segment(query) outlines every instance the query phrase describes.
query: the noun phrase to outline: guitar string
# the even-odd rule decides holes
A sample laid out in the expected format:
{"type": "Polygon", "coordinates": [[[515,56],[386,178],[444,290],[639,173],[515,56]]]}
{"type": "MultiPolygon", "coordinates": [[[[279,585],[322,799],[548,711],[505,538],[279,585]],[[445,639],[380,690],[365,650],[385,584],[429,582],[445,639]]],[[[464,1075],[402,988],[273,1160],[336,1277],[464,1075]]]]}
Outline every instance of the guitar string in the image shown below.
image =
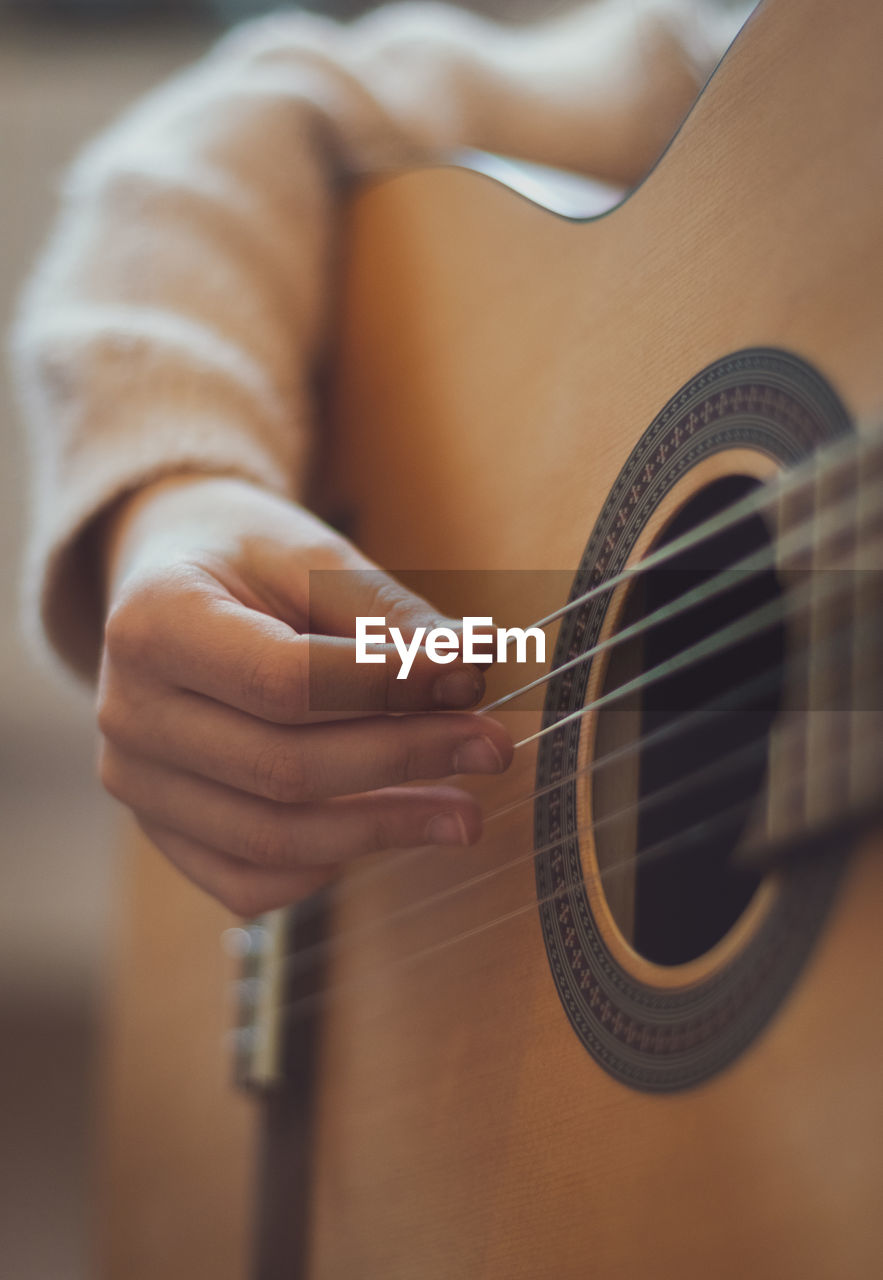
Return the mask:
{"type": "MultiPolygon", "coordinates": [[[[738,711],[745,703],[751,704],[763,694],[775,694],[781,680],[781,671],[774,665],[763,670],[760,674],[721,695],[692,712],[679,716],[654,730],[591,760],[579,768],[500,807],[485,816],[484,826],[514,812],[544,795],[550,794],[582,778],[588,779],[612,765],[688,731],[697,729],[715,720],[728,710],[738,711]]],[[[530,850],[497,867],[459,882],[443,891],[446,897],[494,875],[502,874],[509,868],[547,850],[533,846],[530,850]]],[[[431,904],[436,895],[423,899],[417,899],[391,914],[369,922],[364,928],[373,931],[404,913],[410,913],[431,904]]],[[[832,632],[821,647],[845,653],[854,645],[855,633],[845,626],[839,635],[832,632]]],[[[632,815],[658,796],[656,792],[608,817],[622,820],[632,815]]],[[[804,653],[799,660],[792,660],[788,675],[793,679],[796,672],[810,666],[810,653],[804,653]]],[[[692,788],[697,777],[694,773],[681,780],[679,785],[686,791],[692,788]]],[[[428,858],[437,852],[433,846],[422,846],[416,851],[428,858]]],[[[761,745],[766,748],[769,734],[765,729],[761,745]]],[[[313,948],[306,948],[296,953],[299,958],[313,948]]],[[[338,935],[334,942],[342,941],[350,935],[338,935]]],[[[762,714],[748,710],[747,714],[762,714]]]]}
{"type": "Polygon", "coordinates": [[[742,698],[776,692],[779,675],[777,667],[764,668],[764,674],[730,689],[694,711],[683,715],[606,753],[556,782],[546,784],[493,810],[484,817],[485,825],[507,815],[522,806],[584,775],[591,775],[644,750],[715,719],[731,705],[737,710],[742,698]]]}
{"type": "MultiPolygon", "coordinates": [[[[736,526],[743,520],[758,513],[759,509],[781,499],[781,490],[806,490],[817,482],[815,471],[825,468],[825,476],[833,474],[839,469],[858,464],[858,454],[878,449],[881,442],[863,437],[840,442],[837,450],[832,446],[814,455],[804,464],[764,484],[762,505],[755,492],[650,555],[636,565],[616,575],[531,625],[542,628],[605,592],[632,581],[640,574],[688,548],[706,540],[708,536],[736,526]],[[852,449],[844,459],[838,455],[846,451],[848,444],[852,449]],[[814,472],[810,479],[806,478],[807,472],[814,472]],[[836,452],[838,456],[830,458],[836,452]]],[[[373,865],[352,878],[353,888],[357,888],[362,878],[368,884],[378,875],[405,865],[413,856],[412,849],[391,854],[383,864],[373,865]]],[[[479,709],[476,714],[485,714],[518,696],[521,689],[479,709]]],[[[564,668],[558,667],[545,674],[544,679],[551,679],[564,668]]],[[[806,519],[795,525],[793,531],[814,520],[811,513],[806,519]]]]}
{"type": "MultiPolygon", "coordinates": [[[[655,552],[632,567],[607,580],[531,625],[538,628],[545,626],[602,594],[634,580],[636,576],[679,553],[705,541],[712,534],[735,527],[750,516],[758,515],[759,510],[781,500],[786,489],[791,497],[818,484],[818,472],[822,471],[826,480],[840,470],[859,465],[861,453],[880,453],[879,439],[858,436],[819,451],[800,466],[765,484],[761,503],[758,494],[751,494],[655,552]]],[[[537,680],[481,708],[476,714],[486,714],[581,662],[586,662],[593,654],[593,649],[561,666],[551,669],[537,680]]],[[[411,859],[412,850],[389,856],[390,870],[411,859]]],[[[813,526],[816,516],[811,513],[789,531],[794,534],[808,524],[813,526]]],[[[364,873],[367,879],[374,879],[382,868],[372,866],[364,873]]],[[[734,571],[732,567],[718,576],[727,581],[734,571]]],[[[763,568],[775,567],[773,556],[763,568]]],[[[851,516],[851,505],[847,500],[840,507],[846,506],[851,516]]],[[[614,645],[623,635],[610,637],[614,645]]],[[[811,545],[818,534],[814,533],[806,545],[811,545]]],[[[525,746],[530,739],[519,741],[517,746],[525,746]]],[[[673,604],[681,603],[679,597],[673,604]]]]}
{"type": "MultiPolygon", "coordinates": [[[[743,802],[717,814],[713,820],[704,820],[681,832],[647,847],[628,861],[597,871],[587,872],[584,876],[571,880],[550,895],[539,897],[532,894],[530,901],[512,911],[503,913],[481,924],[448,936],[429,946],[409,953],[386,965],[379,965],[360,976],[359,980],[330,985],[308,996],[276,1004],[274,1013],[285,1018],[295,1016],[301,1008],[315,1004],[351,990],[403,967],[476,936],[494,927],[547,904],[566,893],[598,884],[615,871],[623,871],[658,858],[663,851],[676,848],[682,854],[685,840],[708,838],[719,825],[750,810],[753,802],[743,802]]],[[[544,852],[548,853],[572,840],[579,841],[594,828],[589,820],[545,848],[544,852]]],[[[313,965],[313,973],[321,972],[321,966],[313,965]]],[[[532,851],[531,858],[540,852],[532,851]]]]}
{"type": "Polygon", "coordinates": [[[853,521],[855,508],[854,498],[848,497],[825,513],[828,524],[821,526],[811,517],[797,524],[775,543],[762,547],[654,611],[582,652],[566,662],[547,671],[521,688],[505,694],[481,709],[477,714],[487,714],[548,683],[558,676],[591,660],[598,655],[642,637],[674,620],[698,605],[703,605],[737,585],[741,585],[762,573],[776,568],[780,557],[793,555],[808,549],[818,541],[832,539],[853,521]],[[839,523],[833,526],[833,519],[845,512],[847,517],[846,525],[839,523]],[[808,540],[803,527],[812,522],[811,536],[808,540]]]}
{"type": "MultiPolygon", "coordinates": [[[[712,579],[712,585],[726,574],[727,580],[731,579],[733,572],[740,570],[756,572],[760,571],[759,563],[766,567],[772,567],[773,559],[768,556],[756,553],[734,568],[731,566],[728,571],[724,571],[724,575],[719,575],[718,580],[712,579]]],[[[759,626],[770,627],[780,619],[776,616],[778,609],[761,608],[759,611],[752,611],[749,618],[754,617],[759,626]]],[[[728,644],[736,643],[737,640],[745,639],[750,633],[745,626],[740,625],[736,629],[736,633],[734,636],[731,628],[723,628],[724,635],[726,635],[728,644]]],[[[692,603],[696,602],[697,598],[701,593],[701,589],[697,589],[691,593],[687,593],[686,600],[681,596],[673,603],[681,607],[677,612],[681,612],[683,608],[692,607],[692,603]]],[[[656,611],[656,613],[651,615],[649,620],[643,620],[645,624],[644,630],[650,630],[650,626],[659,625],[663,622],[663,618],[658,615],[665,612],[665,622],[671,615],[671,611],[656,611]]],[[[527,803],[527,800],[535,799],[535,795],[531,795],[506,806],[497,814],[489,815],[489,820],[494,817],[498,817],[505,812],[512,812],[512,809],[523,803],[527,803]]],[[[659,664],[664,669],[654,668],[650,674],[658,678],[673,672],[669,664],[659,664]]],[[[462,882],[456,886],[451,886],[449,892],[462,892],[465,887],[476,879],[474,876],[471,881],[462,882]]],[[[549,732],[556,728],[563,727],[572,717],[567,717],[547,727],[549,732]]],[[[408,904],[408,913],[417,910],[421,902],[413,902],[413,904],[408,904]]],[[[796,530],[792,529],[790,539],[788,539],[788,547],[796,543],[795,534],[796,530]]],[[[681,654],[677,661],[677,665],[676,669],[687,665],[681,654]]],[[[685,780],[688,787],[695,787],[696,783],[696,777],[685,780]]],[[[613,581],[608,581],[601,584],[601,588],[606,589],[612,589],[613,581]]],[[[405,850],[403,856],[412,856],[421,850],[405,850]]],[[[673,553],[673,548],[677,548],[677,544],[669,544],[669,547],[662,549],[671,554],[673,553]]],[[[820,470],[817,457],[810,461],[814,463],[813,470],[820,470]]],[[[585,714],[596,707],[586,707],[581,709],[579,714],[585,714]]],[[[728,508],[726,512],[719,515],[733,517],[732,508],[728,508]]],[[[765,493],[764,497],[767,504],[774,498],[769,493],[765,493]]],[[[494,868],[490,874],[499,874],[503,872],[504,868],[494,868]]],[[[596,760],[593,767],[598,768],[604,763],[604,760],[596,760]]],[[[819,541],[819,531],[816,529],[813,536],[813,541],[819,541]]],[[[612,690],[612,695],[622,695],[623,689],[612,690]]],[[[855,460],[851,457],[847,459],[848,465],[855,466],[855,460]]],[[[552,787],[564,785],[564,781],[559,779],[558,783],[553,783],[552,787]]],[[[641,749],[641,741],[634,743],[635,749],[641,749]]],[[[716,631],[712,637],[707,638],[714,640],[716,635],[719,642],[720,636],[716,631]]],[[[828,525],[832,525],[831,516],[831,512],[828,512],[828,525]]],[[[529,856],[536,856],[538,851],[535,849],[531,851],[529,856]]],[[[646,563],[642,562],[639,567],[639,571],[646,567],[646,563]]],[[[531,741],[532,739],[523,740],[519,745],[526,745],[527,741],[531,741]]],[[[780,546],[778,552],[779,556],[785,553],[780,546]]],[[[624,818],[624,812],[616,815],[619,819],[624,818]]],[[[836,510],[837,512],[846,504],[842,502],[836,510]]],[[[632,570],[627,576],[631,578],[636,571],[632,570]]],[[[549,620],[541,620],[539,625],[544,625],[549,620]]],[[[693,645],[691,650],[688,650],[687,655],[697,648],[693,645]]],[[[655,797],[645,797],[645,800],[653,800],[655,797]]],[[[578,602],[572,602],[571,607],[575,607],[578,602]]],[[[809,603],[813,603],[813,596],[810,596],[809,603]]],[[[486,878],[486,873],[479,878],[480,879],[486,878]]],[[[792,480],[792,476],[788,474],[788,480],[792,480]]],[[[745,518],[745,513],[741,514],[740,518],[745,518]]],[[[796,612],[796,609],[791,608],[791,613],[796,612]]],[[[773,602],[774,605],[779,605],[779,602],[773,602]]],[[[621,639],[628,639],[629,635],[621,639]]],[[[833,593],[825,593],[826,596],[833,593]]],[[[560,610],[557,616],[561,616],[560,610]]],[[[692,657],[696,658],[695,652],[692,657]]],[[[827,530],[828,534],[832,530],[827,530]]],[[[554,672],[549,674],[554,675],[554,672]]]]}
{"type": "MultiPolygon", "coordinates": [[[[332,940],[317,943],[277,962],[268,972],[273,973],[280,964],[290,973],[304,967],[304,957],[318,957],[335,952],[344,944],[377,931],[385,925],[411,915],[485,882],[556,847],[558,842],[542,847],[532,846],[507,862],[478,873],[425,898],[416,899],[393,912],[338,935],[332,940]]],[[[738,762],[747,765],[763,756],[768,748],[769,738],[766,730],[763,735],[719,760],[643,797],[638,802],[604,816],[593,824],[593,831],[630,818],[696,789],[697,785],[732,770],[738,762]]],[[[793,678],[796,666],[807,667],[827,648],[833,651],[829,656],[854,650],[857,637],[868,633],[873,641],[878,638],[878,630],[871,624],[857,630],[845,626],[827,636],[824,642],[789,667],[789,676],[793,678]]],[[[673,731],[682,732],[688,722],[697,723],[711,718],[708,704],[696,712],[678,718],[653,733],[628,744],[609,756],[621,755],[645,748],[652,738],[661,740],[673,731]]],[[[612,760],[605,756],[498,811],[501,815],[529,802],[541,794],[561,789],[579,777],[592,774],[612,760]]],[[[762,686],[775,686],[778,671],[774,668],[746,683],[716,700],[722,704],[743,703],[750,689],[755,696],[762,686]]],[[[779,730],[778,743],[782,745],[785,734],[799,732],[803,726],[798,721],[779,730]]],[[[622,867],[635,860],[625,859],[622,867]]]]}
{"type": "MultiPolygon", "coordinates": [[[[769,667],[760,675],[719,696],[695,711],[677,718],[651,732],[591,760],[577,769],[502,806],[484,817],[485,828],[492,822],[513,812],[538,798],[558,790],[581,778],[590,778],[613,764],[624,761],[650,746],[656,746],[689,730],[698,728],[715,719],[730,708],[737,709],[744,700],[775,692],[778,686],[779,673],[776,667],[769,667]]],[[[422,846],[404,851],[411,861],[419,854],[424,860],[437,855],[436,846],[422,846]]],[[[349,886],[352,875],[336,887],[337,904],[349,899],[350,894],[340,892],[349,886]]],[[[312,904],[310,899],[296,906],[300,918],[305,919],[305,908],[312,904]]],[[[407,905],[408,912],[424,905],[427,899],[417,899],[407,905]]],[[[457,891],[471,883],[471,878],[450,887],[457,891]]],[[[371,922],[372,929],[388,921],[389,916],[371,922]]],[[[503,872],[511,865],[507,863],[493,869],[495,875],[503,872]]],[[[531,857],[540,852],[533,844],[525,856],[531,857]]],[[[305,948],[295,954],[300,957],[313,948],[305,948]]],[[[840,640],[839,647],[845,647],[850,637],[840,640]]],[[[523,859],[521,854],[512,865],[523,859]]],[[[276,963],[287,964],[288,958],[276,963]]],[[[808,665],[805,656],[801,665],[808,665]]],[[[319,948],[326,944],[319,943],[314,946],[319,948]]],[[[393,860],[383,863],[384,868],[393,860]]]]}
{"type": "MultiPolygon", "coordinates": [[[[447,901],[468,890],[480,886],[510,870],[551,852],[562,843],[558,839],[545,845],[533,846],[498,866],[494,866],[427,896],[413,901],[383,916],[373,918],[364,925],[343,932],[327,942],[322,942],[295,952],[277,963],[289,977],[309,968],[317,968],[322,961],[376,933],[383,928],[447,901]]],[[[769,744],[765,735],[696,770],[693,774],[651,791],[639,801],[594,819],[587,826],[592,834],[651,812],[659,806],[687,796],[723,776],[737,774],[766,758],[769,744]]],[[[633,866],[640,858],[640,852],[623,861],[623,865],[633,866]]],[[[566,786],[569,779],[561,779],[556,788],[566,786]]],[[[794,725],[788,732],[800,727],[794,725]]]]}
{"type": "MultiPolygon", "coordinates": [[[[276,1017],[288,1021],[325,1006],[333,1000],[411,966],[556,901],[577,890],[600,886],[610,876],[632,869],[635,865],[657,861],[669,851],[682,853],[685,841],[691,843],[706,841],[730,828],[732,823],[749,816],[756,803],[756,797],[721,811],[712,819],[706,819],[675,835],[646,848],[630,862],[619,863],[568,881],[550,894],[540,897],[532,896],[530,901],[480,924],[461,931],[388,963],[361,973],[358,979],[329,985],[315,993],[277,1004],[273,1012],[276,1017]]],[[[786,796],[797,789],[812,791],[818,777],[831,778],[832,766],[827,764],[810,775],[799,774],[785,788],[786,796]]],[[[588,823],[563,837],[557,844],[579,839],[592,826],[588,823]]],[[[833,765],[834,772],[846,770],[848,762],[840,757],[833,765]]],[[[883,745],[883,732],[875,735],[873,746],[878,749],[883,745]]]]}
{"type": "MultiPolygon", "coordinates": [[[[776,692],[779,671],[771,666],[764,673],[725,692],[703,706],[598,757],[573,772],[504,804],[484,816],[484,827],[521,807],[582,777],[590,777],[615,763],[622,762],[645,749],[659,744],[684,732],[701,727],[730,708],[737,710],[742,700],[776,692]]],[[[417,860],[438,855],[437,846],[419,846],[398,851],[369,868],[350,873],[336,888],[338,903],[347,900],[357,891],[362,892],[368,884],[417,860]]],[[[297,904],[297,910],[302,919],[309,918],[312,898],[297,904]]]]}
{"type": "MultiPolygon", "coordinates": [[[[877,461],[883,460],[883,432],[879,435],[849,437],[817,451],[799,465],[766,481],[756,490],[662,546],[650,552],[633,566],[629,566],[599,583],[537,621],[530,624],[531,628],[542,629],[602,595],[634,582],[635,578],[670,561],[685,552],[697,549],[719,534],[730,531],[779,502],[807,493],[815,488],[820,478],[830,480],[840,472],[860,466],[866,453],[877,461]]],[[[480,709],[480,713],[486,713],[525,690],[520,690],[480,709]]],[[[796,529],[816,520],[816,512],[811,512],[792,527],[796,529]]],[[[507,645],[514,644],[514,638],[509,638],[507,645]]]]}
{"type": "MultiPolygon", "coordinates": [[[[803,610],[825,601],[830,596],[853,590],[851,577],[843,584],[840,573],[836,571],[834,584],[823,592],[819,592],[816,580],[812,578],[802,586],[750,611],[737,620],[715,631],[668,659],[601,695],[572,712],[561,717],[515,743],[516,750],[545,737],[559,729],[624,697],[644,690],[677,673],[686,671],[710,657],[718,656],[743,641],[758,637],[780,622],[785,622],[803,610]]],[[[831,571],[839,566],[831,565],[831,571]]]]}
{"type": "MultiPolygon", "coordinates": [[[[636,692],[676,672],[767,630],[789,616],[783,605],[792,605],[791,616],[817,600],[814,581],[810,580],[803,589],[801,603],[794,605],[796,593],[792,593],[750,612],[734,623],[715,632],[667,662],[659,664],[632,681],[617,687],[594,701],[559,719],[516,743],[517,750],[630,693],[636,692]]],[[[809,516],[791,529],[788,545],[800,550],[808,549],[819,541],[820,537],[834,538],[853,521],[854,501],[847,499],[826,513],[827,523],[822,536],[815,516],[809,516]],[[846,510],[847,524],[834,526],[832,517],[846,510]],[[797,537],[807,524],[813,525],[810,536],[800,544],[797,537]]],[[[412,860],[417,851],[410,849],[391,855],[380,864],[348,878],[357,890],[387,870],[398,868],[412,860]]],[[[712,584],[730,580],[735,570],[731,567],[708,581],[712,584]]],[[[590,659],[598,651],[598,647],[586,651],[568,666],[590,659]]],[[[774,567],[774,557],[766,553],[764,571],[774,567]]],[[[567,667],[552,668],[543,679],[551,679],[567,667]]],[[[833,589],[834,594],[849,585],[837,582],[833,589]]],[[[676,607],[684,597],[679,597],[673,603],[676,607]]],[[[669,621],[672,615],[668,613],[664,621],[669,621]]],[[[755,568],[750,577],[761,571],[755,568]]],[[[611,647],[608,640],[602,647],[611,647]]],[[[633,631],[629,638],[636,638],[633,631]]]]}

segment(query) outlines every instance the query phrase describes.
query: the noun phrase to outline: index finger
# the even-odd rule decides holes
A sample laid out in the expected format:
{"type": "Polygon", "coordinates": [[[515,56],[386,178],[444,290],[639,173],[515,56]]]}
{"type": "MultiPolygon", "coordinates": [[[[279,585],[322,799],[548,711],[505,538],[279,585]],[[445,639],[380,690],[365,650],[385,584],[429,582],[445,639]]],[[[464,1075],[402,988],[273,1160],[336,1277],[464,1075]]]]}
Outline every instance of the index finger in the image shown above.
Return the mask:
{"type": "Polygon", "coordinates": [[[300,634],[278,619],[248,607],[212,589],[200,589],[177,595],[173,626],[164,619],[160,639],[142,622],[143,637],[132,648],[116,643],[114,658],[123,664],[133,660],[162,682],[196,692],[259,718],[284,725],[358,716],[433,710],[463,710],[478,703],[484,691],[484,679],[476,669],[459,662],[443,668],[430,660],[424,649],[417,652],[406,680],[397,679],[399,664],[393,646],[384,646],[388,660],[383,663],[356,663],[356,642],[350,638],[300,634]]]}

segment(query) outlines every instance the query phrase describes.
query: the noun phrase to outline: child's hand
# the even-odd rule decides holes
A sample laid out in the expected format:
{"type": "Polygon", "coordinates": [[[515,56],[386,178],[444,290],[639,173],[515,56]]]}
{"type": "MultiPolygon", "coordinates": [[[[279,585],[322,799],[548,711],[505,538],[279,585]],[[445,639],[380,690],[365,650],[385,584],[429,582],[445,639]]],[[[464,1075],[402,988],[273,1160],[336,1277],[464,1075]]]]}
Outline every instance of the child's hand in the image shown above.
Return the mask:
{"type": "Polygon", "coordinates": [[[480,835],[481,811],[470,794],[450,786],[400,787],[403,782],[503,770],[511,760],[511,742],[501,724],[467,714],[428,714],[470,707],[481,698],[483,679],[472,667],[435,665],[421,652],[406,681],[396,681],[397,663],[355,665],[351,636],[355,615],[382,615],[403,629],[440,623],[430,606],[366,560],[353,546],[306,511],[241,480],[190,476],[157,482],[123,504],[107,527],[109,607],[97,713],[103,738],[100,771],[105,788],[131,808],[145,832],[183,873],[240,915],[250,916],[302,897],[332,877],[337,866],[359,855],[391,847],[472,843],[480,835]],[[312,621],[313,636],[306,638],[310,569],[353,569],[353,596],[312,621]],[[331,703],[350,708],[341,714],[314,710],[331,703]]]}

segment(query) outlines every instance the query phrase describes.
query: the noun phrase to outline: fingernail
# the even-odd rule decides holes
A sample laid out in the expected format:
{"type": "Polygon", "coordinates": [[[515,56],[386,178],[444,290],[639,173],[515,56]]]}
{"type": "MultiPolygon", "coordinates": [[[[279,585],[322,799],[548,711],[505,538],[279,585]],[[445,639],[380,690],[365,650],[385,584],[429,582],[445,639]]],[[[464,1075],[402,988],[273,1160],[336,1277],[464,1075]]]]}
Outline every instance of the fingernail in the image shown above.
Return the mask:
{"type": "Polygon", "coordinates": [[[436,705],[451,709],[469,707],[478,701],[484,692],[484,681],[477,671],[466,667],[461,667],[438,678],[433,687],[433,695],[436,705]]]}
{"type": "Polygon", "coordinates": [[[429,844],[446,845],[468,845],[468,838],[465,824],[460,814],[455,811],[447,811],[434,816],[427,825],[425,832],[425,842],[429,844]]]}
{"type": "Polygon", "coordinates": [[[493,774],[502,772],[504,767],[503,759],[492,740],[485,736],[471,738],[457,747],[453,759],[453,772],[459,774],[493,774]]]}

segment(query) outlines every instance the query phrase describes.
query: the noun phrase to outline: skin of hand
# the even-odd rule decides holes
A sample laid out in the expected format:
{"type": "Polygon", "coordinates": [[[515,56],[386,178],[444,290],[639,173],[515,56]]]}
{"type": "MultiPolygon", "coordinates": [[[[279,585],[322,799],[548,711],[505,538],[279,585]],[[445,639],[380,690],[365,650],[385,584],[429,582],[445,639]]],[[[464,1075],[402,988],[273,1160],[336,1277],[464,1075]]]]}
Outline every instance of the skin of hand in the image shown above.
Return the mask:
{"type": "Polygon", "coordinates": [[[131,809],[141,828],[180,871],[238,915],[250,916],[296,901],[332,879],[341,865],[360,855],[395,847],[471,844],[481,835],[481,808],[467,791],[435,781],[458,774],[502,772],[512,760],[512,741],[501,724],[467,712],[483,695],[482,673],[461,663],[438,667],[421,650],[406,681],[396,680],[397,663],[355,665],[354,616],[378,614],[407,633],[416,626],[452,625],[311,513],[249,482],[235,478],[184,476],[159,479],[117,505],[100,532],[106,557],[107,617],[98,695],[101,781],[109,792],[131,809]],[[348,569],[346,599],[324,601],[324,615],[309,619],[310,570],[348,569]]]}

